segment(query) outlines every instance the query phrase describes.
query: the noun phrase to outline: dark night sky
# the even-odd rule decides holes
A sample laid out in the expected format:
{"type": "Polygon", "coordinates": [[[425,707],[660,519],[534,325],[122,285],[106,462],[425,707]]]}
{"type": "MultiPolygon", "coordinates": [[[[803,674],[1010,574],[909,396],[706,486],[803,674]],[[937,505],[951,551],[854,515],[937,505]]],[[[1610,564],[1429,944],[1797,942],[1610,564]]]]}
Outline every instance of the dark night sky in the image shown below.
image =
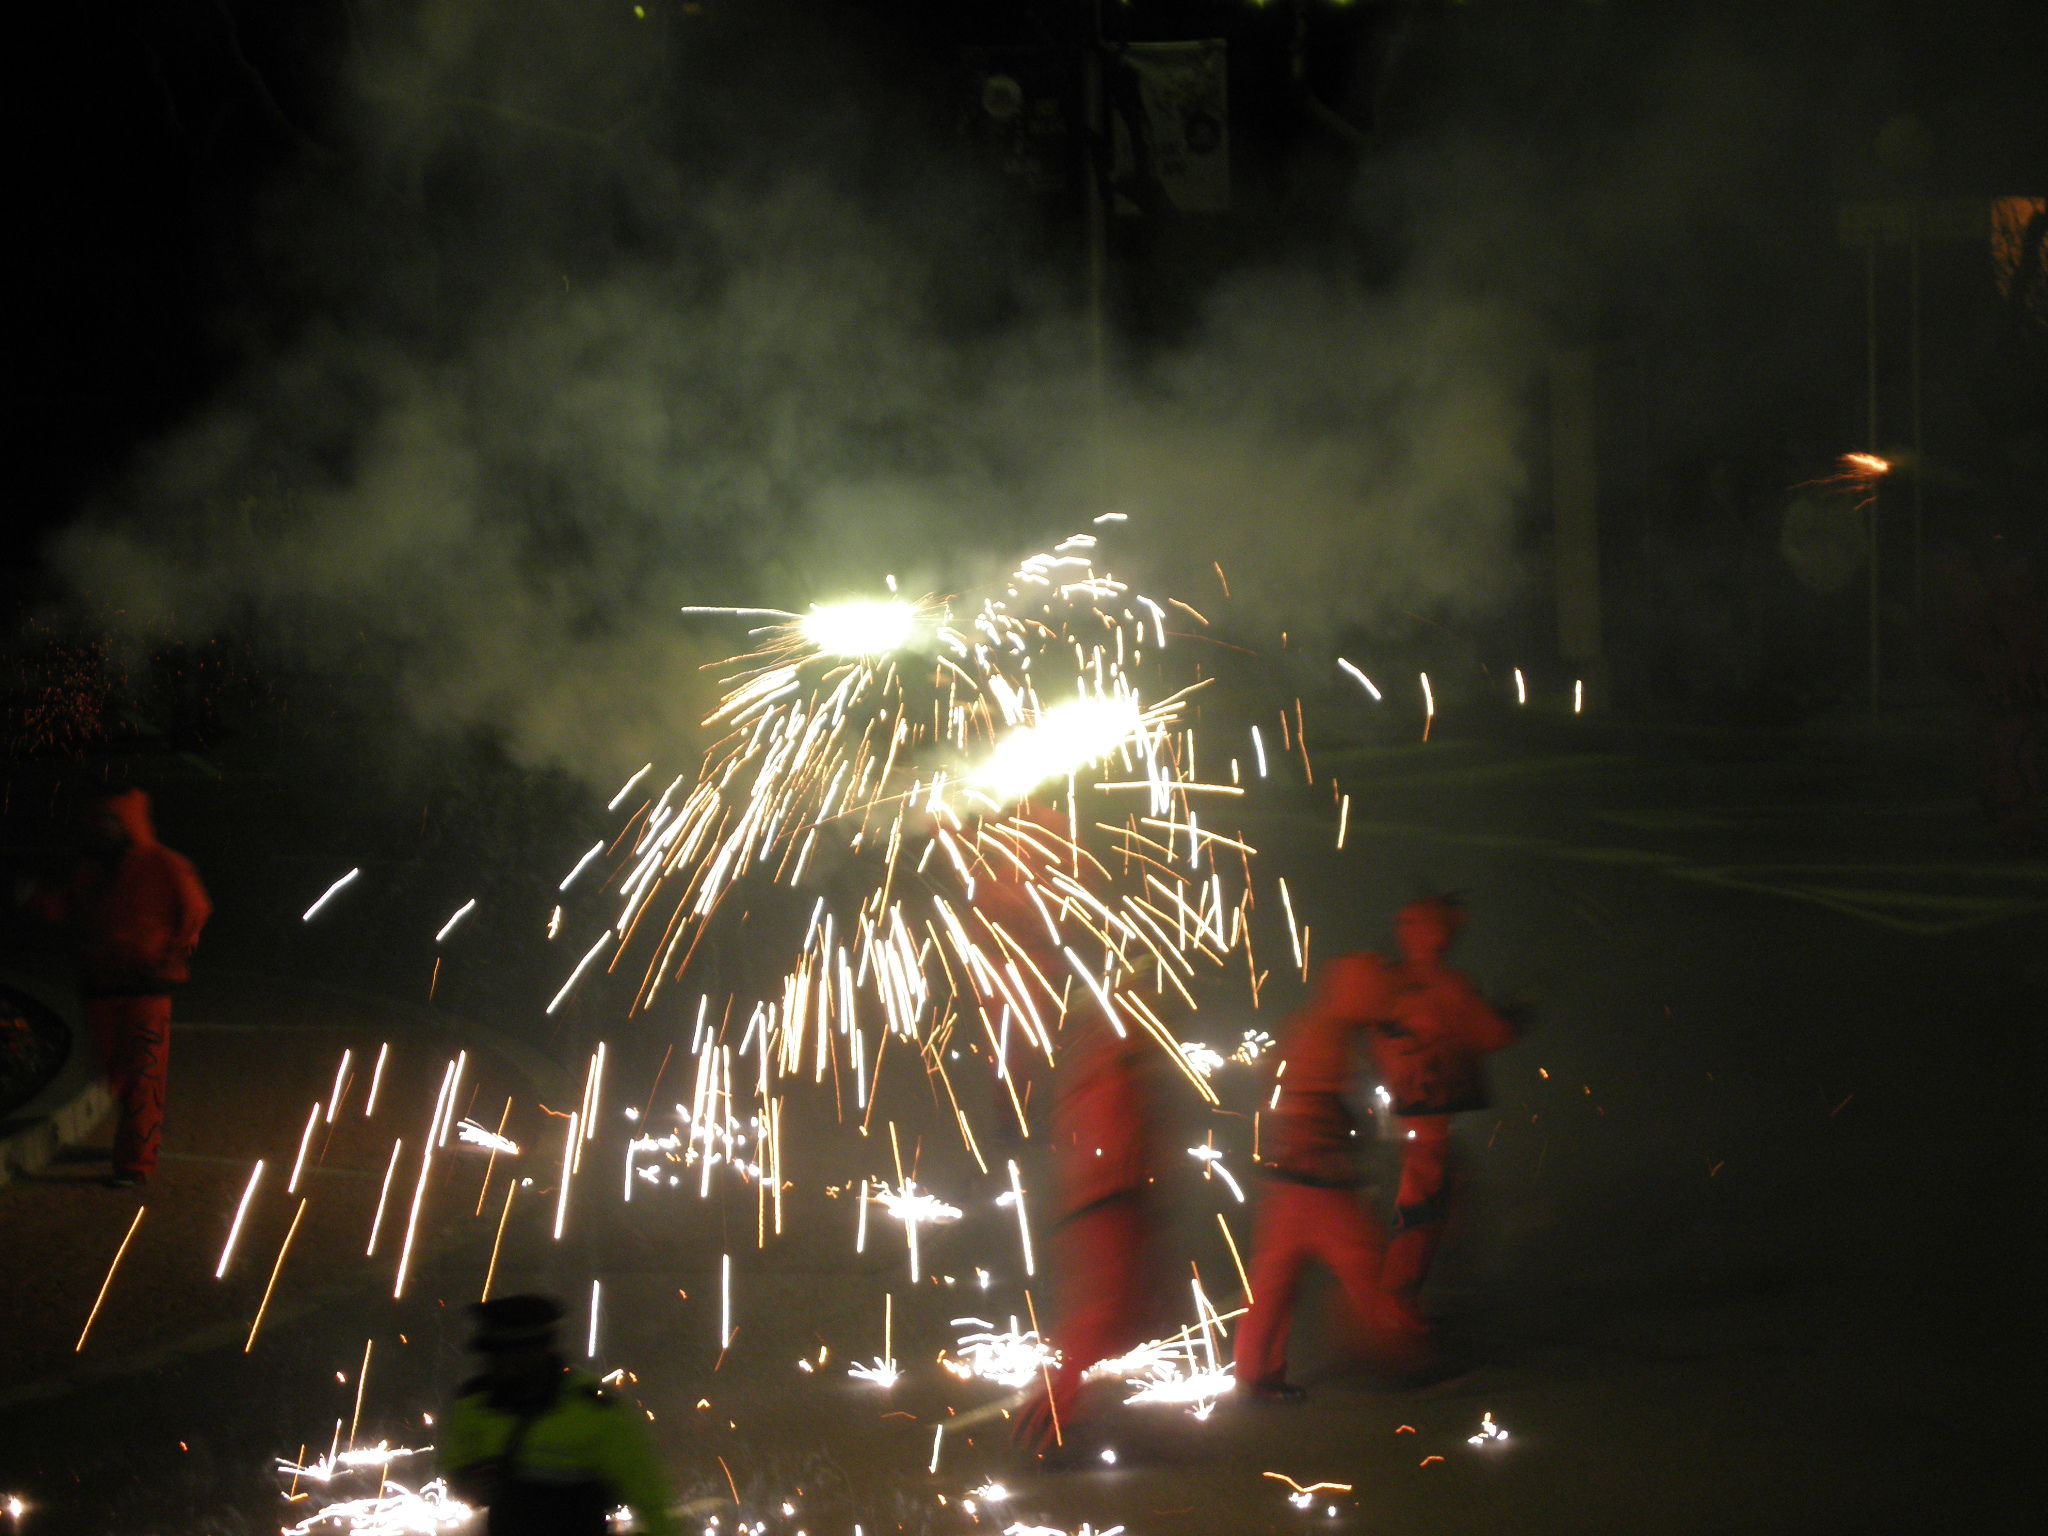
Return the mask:
{"type": "MultiPolygon", "coordinates": [[[[1012,499],[1023,527],[1072,492],[1019,424],[1055,422],[1072,405],[1081,244],[1073,200],[1033,198],[995,170],[966,131],[964,48],[1070,44],[1081,9],[1062,0],[702,0],[516,0],[512,3],[170,0],[39,13],[18,64],[13,570],[32,573],[52,532],[87,516],[140,550],[183,542],[188,579],[217,541],[196,505],[264,491],[388,508],[440,473],[478,479],[468,539],[501,515],[494,474],[517,482],[518,558],[590,563],[593,545],[634,546],[640,572],[675,556],[789,585],[804,574],[751,539],[764,521],[838,559],[918,526],[864,521],[867,501],[1012,499]],[[394,495],[386,441],[425,421],[444,453],[394,495]],[[581,433],[556,406],[601,397],[616,441],[547,454],[540,442],[581,433]],[[515,370],[560,375],[558,399],[483,399],[515,370]],[[663,496],[692,508],[687,532],[631,530],[663,496]],[[702,401],[694,416],[624,425],[648,401],[702,401]],[[972,395],[972,422],[936,414],[972,395]],[[456,400],[469,426],[435,425],[456,400]]],[[[2030,0],[1837,0],[1735,7],[1716,0],[1514,0],[1151,4],[1104,6],[1113,36],[1230,39],[1234,210],[1226,218],[1114,223],[1110,313],[1128,482],[1192,503],[1163,442],[1212,442],[1219,420],[1299,443],[1246,450],[1222,483],[1265,488],[1315,455],[1309,425],[1341,394],[1364,423],[1409,418],[1404,441],[1342,474],[1422,509],[1406,553],[1441,559],[1424,524],[1441,523],[1482,553],[1418,599],[1456,603],[1501,587],[1531,483],[1521,409],[1534,347],[1591,340],[1626,362],[1647,425],[1629,496],[1649,506],[1657,479],[1747,455],[1765,482],[1816,444],[1837,451],[1860,402],[1860,292],[1833,225],[1840,201],[1919,189],[1947,198],[2041,191],[2048,9],[2030,0]],[[1887,161],[1873,147],[1887,127],[1926,150],[1887,161]]],[[[2036,398],[1977,378],[1973,311],[1934,285],[1929,320],[1956,336],[1957,453],[2003,454],[2036,398]]],[[[320,602],[324,579],[312,565],[289,581],[243,583],[281,601],[320,602]]],[[[1314,551],[1330,486],[1303,482],[1298,542],[1314,551]]],[[[236,555],[260,570],[306,540],[284,526],[282,546],[236,555]]],[[[103,562],[94,602],[129,598],[103,562]]],[[[603,598],[650,599],[612,574],[603,598]]],[[[551,594],[574,633],[578,600],[551,594]]]]}

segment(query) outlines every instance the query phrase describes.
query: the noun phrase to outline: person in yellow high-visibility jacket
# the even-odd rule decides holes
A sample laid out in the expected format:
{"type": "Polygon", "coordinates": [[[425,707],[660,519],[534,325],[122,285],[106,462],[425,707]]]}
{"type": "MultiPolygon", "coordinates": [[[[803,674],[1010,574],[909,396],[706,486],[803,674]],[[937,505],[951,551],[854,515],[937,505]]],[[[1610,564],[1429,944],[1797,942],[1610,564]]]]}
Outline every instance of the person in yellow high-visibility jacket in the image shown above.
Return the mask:
{"type": "Polygon", "coordinates": [[[487,1508],[486,1536],[605,1536],[610,1511],[624,1504],[647,1536],[673,1536],[666,1482],[640,1410],[606,1392],[595,1378],[568,1368],[554,1349],[553,1329],[563,1309],[545,1296],[511,1296],[471,1306],[478,1329],[471,1346],[485,1357],[485,1369],[465,1384],[440,1426],[439,1461],[451,1491],[466,1503],[487,1508]]]}

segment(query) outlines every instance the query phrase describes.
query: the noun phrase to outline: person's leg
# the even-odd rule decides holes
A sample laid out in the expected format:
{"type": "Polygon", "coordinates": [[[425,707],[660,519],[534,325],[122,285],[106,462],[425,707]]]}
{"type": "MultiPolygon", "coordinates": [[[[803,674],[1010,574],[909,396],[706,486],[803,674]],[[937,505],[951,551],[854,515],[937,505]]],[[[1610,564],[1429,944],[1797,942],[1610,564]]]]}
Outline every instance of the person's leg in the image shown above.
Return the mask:
{"type": "Polygon", "coordinates": [[[1145,1282],[1149,1253],[1149,1215],[1141,1199],[1118,1199],[1085,1212],[1056,1229],[1052,1246],[1063,1301],[1051,1343],[1060,1351],[1061,1361],[1050,1373],[1050,1408],[1042,1386],[1015,1419],[1014,1437],[1030,1448],[1045,1450],[1055,1446],[1076,1418],[1085,1372],[1100,1360],[1114,1358],[1140,1342],[1148,1296],[1145,1282]]]}
{"type": "Polygon", "coordinates": [[[1353,1322],[1362,1333],[1365,1350],[1377,1363],[1408,1368],[1420,1364],[1428,1349],[1427,1330],[1406,1300],[1383,1289],[1382,1281],[1387,1245],[1375,1219],[1352,1190],[1318,1190],[1311,1223],[1316,1257],[1333,1273],[1351,1310],[1353,1322]]]}
{"type": "Polygon", "coordinates": [[[1312,1236],[1304,1197],[1317,1193],[1305,1186],[1272,1179],[1261,1194],[1248,1280],[1252,1298],[1246,1315],[1240,1323],[1234,1348],[1235,1374],[1241,1390],[1257,1390],[1284,1383],[1292,1316],[1312,1236]]]}
{"type": "Polygon", "coordinates": [[[112,1160],[115,1174],[147,1177],[154,1173],[159,1157],[167,1083],[171,1001],[167,995],[104,1000],[115,1008],[110,1081],[116,1101],[118,1117],[112,1160]]]}
{"type": "Polygon", "coordinates": [[[1450,1115],[1412,1116],[1405,1121],[1402,1170],[1397,1201],[1395,1235],[1388,1245],[1379,1284],[1384,1291],[1413,1306],[1440,1242],[1449,1214],[1452,1194],[1453,1170],[1450,1115]]]}
{"type": "Polygon", "coordinates": [[[126,998],[89,998],[83,1003],[84,1029],[96,1069],[111,1082],[116,1068],[116,1058],[122,1031],[122,1011],[126,998]]]}

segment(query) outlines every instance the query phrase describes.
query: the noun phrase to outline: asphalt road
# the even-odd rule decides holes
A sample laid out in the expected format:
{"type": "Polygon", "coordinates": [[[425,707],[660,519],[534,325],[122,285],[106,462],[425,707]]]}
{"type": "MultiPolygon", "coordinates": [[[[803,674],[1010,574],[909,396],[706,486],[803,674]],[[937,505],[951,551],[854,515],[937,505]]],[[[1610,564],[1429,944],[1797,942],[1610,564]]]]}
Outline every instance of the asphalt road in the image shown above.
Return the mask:
{"type": "MultiPolygon", "coordinates": [[[[1495,1107],[1464,1126],[1475,1192],[1431,1295],[1468,1372],[1419,1393],[1378,1386],[1310,1318],[1296,1358],[1311,1397],[1299,1407],[1105,1407],[1075,1468],[1045,1472],[1007,1447],[991,1385],[954,1381],[934,1361],[969,1325],[1027,1314],[1003,1148],[978,1172],[931,1096],[899,1090],[860,1133],[836,1122],[829,1092],[790,1107],[782,1238],[758,1189],[719,1172],[709,1193],[642,1183],[620,1203],[626,1107],[681,1096],[652,1086],[666,1037],[614,1033],[604,1121],[553,1240],[564,1123],[523,1100],[509,1121],[533,1185],[509,1216],[494,1289],[545,1287],[568,1302],[573,1353],[585,1354],[595,1280],[597,1366],[630,1370],[695,1530],[831,1533],[1113,1528],[1153,1533],[1861,1531],[1985,1525],[2014,1506],[2027,1456],[2027,1365],[2041,1342],[2029,1251],[2041,1224],[2038,1023],[2048,970],[2048,867],[2004,856],[1928,737],[1847,735],[1761,742],[1655,740],[1560,730],[1322,749],[1317,779],[1259,815],[1251,831],[1323,953],[1385,942],[1392,910],[1421,884],[1461,891],[1473,912],[1462,960],[1487,989],[1533,1008],[1530,1036],[1494,1061],[1495,1107]],[[875,1211],[859,1254],[852,1181],[890,1177],[898,1156],[966,1216],[923,1233],[916,1281],[901,1226],[875,1211]],[[845,1374],[885,1351],[903,1372],[888,1390],[845,1374]],[[1344,850],[1336,849],[1332,776],[1351,798],[1344,850]],[[1274,1475],[1330,1485],[1300,1510],[1274,1475]],[[1486,1414],[1509,1438],[1472,1445],[1486,1414]]],[[[294,1487],[273,1465],[355,1428],[358,1443],[428,1444],[430,1414],[466,1372],[460,1306],[480,1292],[498,1214],[464,1215],[477,1172],[442,1190],[450,1240],[423,1257],[402,1302],[370,1267],[258,1341],[155,1350],[147,1367],[27,1398],[0,1382],[0,1496],[19,1490],[32,1534],[274,1531],[340,1494],[294,1487]]],[[[1190,1274],[1173,1282],[1168,1310],[1192,1311],[1188,1278],[1225,1307],[1238,1287],[1217,1214],[1245,1241],[1250,1212],[1191,1158],[1171,1193],[1190,1274]]],[[[1200,1021],[1213,1043],[1277,1023],[1293,993],[1275,980],[1254,1016],[1237,989],[1200,1021]]],[[[1181,1129],[1248,1165],[1241,1119],[1190,1110],[1181,1129]]],[[[0,1197],[0,1242],[60,1243],[62,1235],[0,1197]]],[[[1249,1072],[1219,1076],[1226,1109],[1246,1100],[1249,1072]]],[[[328,1071],[344,1030],[320,1036],[328,1071]]]]}

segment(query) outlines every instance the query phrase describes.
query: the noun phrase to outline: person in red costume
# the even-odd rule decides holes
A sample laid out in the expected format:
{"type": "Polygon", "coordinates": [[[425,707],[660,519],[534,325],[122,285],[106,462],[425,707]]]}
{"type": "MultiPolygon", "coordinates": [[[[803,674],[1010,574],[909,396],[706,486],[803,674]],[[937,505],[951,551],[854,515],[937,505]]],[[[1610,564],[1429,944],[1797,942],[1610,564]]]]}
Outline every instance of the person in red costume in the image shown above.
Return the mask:
{"type": "Polygon", "coordinates": [[[1238,1392],[1267,1400],[1292,1401],[1304,1393],[1285,1379],[1292,1315],[1303,1271],[1314,1260],[1331,1270],[1354,1314],[1368,1351],[1382,1364],[1405,1370],[1421,1364],[1422,1337],[1415,1319],[1380,1287],[1385,1240],[1358,1193],[1356,1124],[1345,1098],[1355,1079],[1354,1052],[1361,1030],[1392,1012],[1396,993],[1389,968],[1377,954],[1343,954],[1322,967],[1315,996],[1293,1022],[1276,1058],[1273,1094],[1262,1117],[1261,1162],[1267,1181],[1260,1198],[1249,1279],[1250,1307],[1237,1333],[1234,1355],[1238,1392]]]}
{"type": "Polygon", "coordinates": [[[87,849],[66,879],[38,890],[32,904],[41,916],[68,929],[79,949],[79,982],[88,1031],[114,1095],[118,1116],[109,1184],[123,1189],[142,1184],[154,1171],[159,1155],[167,1081],[172,990],[189,980],[189,960],[213,908],[191,862],[156,840],[147,796],[138,788],[111,787],[95,799],[86,827],[87,849]]]}
{"type": "Polygon", "coordinates": [[[1056,1034],[1062,999],[1077,987],[1054,925],[1063,905],[1061,893],[1047,883],[1053,874],[1072,874],[1078,862],[1083,880],[1096,874],[1092,859],[1072,857],[1066,819],[1028,799],[1014,808],[1006,821],[982,831],[971,900],[981,924],[1001,931],[1001,940],[984,931],[976,934],[992,964],[1004,973],[1007,986],[989,986],[983,978],[974,978],[985,1010],[1002,1024],[998,1031],[994,1123],[1009,1128],[1028,1110],[1048,1064],[1036,1041],[1041,1030],[1056,1034]]]}
{"type": "Polygon", "coordinates": [[[1464,924],[1463,908],[1452,900],[1432,896],[1402,909],[1397,920],[1397,938],[1402,957],[1394,976],[1397,992],[1391,1015],[1372,1029],[1374,1053],[1396,1122],[1402,1157],[1394,1236],[1389,1245],[1381,1279],[1383,1289],[1413,1307],[1447,1225],[1459,1181],[1451,1135],[1453,1115],[1487,1105],[1483,1058],[1513,1043],[1517,1026],[1486,1002],[1466,975],[1446,963],[1445,954],[1464,924]]]}
{"type": "Polygon", "coordinates": [[[1115,1358],[1151,1337],[1156,1323],[1158,1220],[1152,1188],[1159,1166],[1152,1073],[1157,1054],[1130,1024],[1122,1036],[1093,1006],[1068,1019],[1073,1035],[1055,1067],[1052,1148],[1058,1196],[1050,1249],[1061,1298],[1051,1336],[1061,1358],[1049,1374],[1049,1401],[1043,1386],[1031,1395],[1016,1419],[1016,1437],[1025,1447],[1043,1452],[1063,1440],[1087,1410],[1080,1393],[1087,1370],[1102,1360],[1115,1358]]]}

